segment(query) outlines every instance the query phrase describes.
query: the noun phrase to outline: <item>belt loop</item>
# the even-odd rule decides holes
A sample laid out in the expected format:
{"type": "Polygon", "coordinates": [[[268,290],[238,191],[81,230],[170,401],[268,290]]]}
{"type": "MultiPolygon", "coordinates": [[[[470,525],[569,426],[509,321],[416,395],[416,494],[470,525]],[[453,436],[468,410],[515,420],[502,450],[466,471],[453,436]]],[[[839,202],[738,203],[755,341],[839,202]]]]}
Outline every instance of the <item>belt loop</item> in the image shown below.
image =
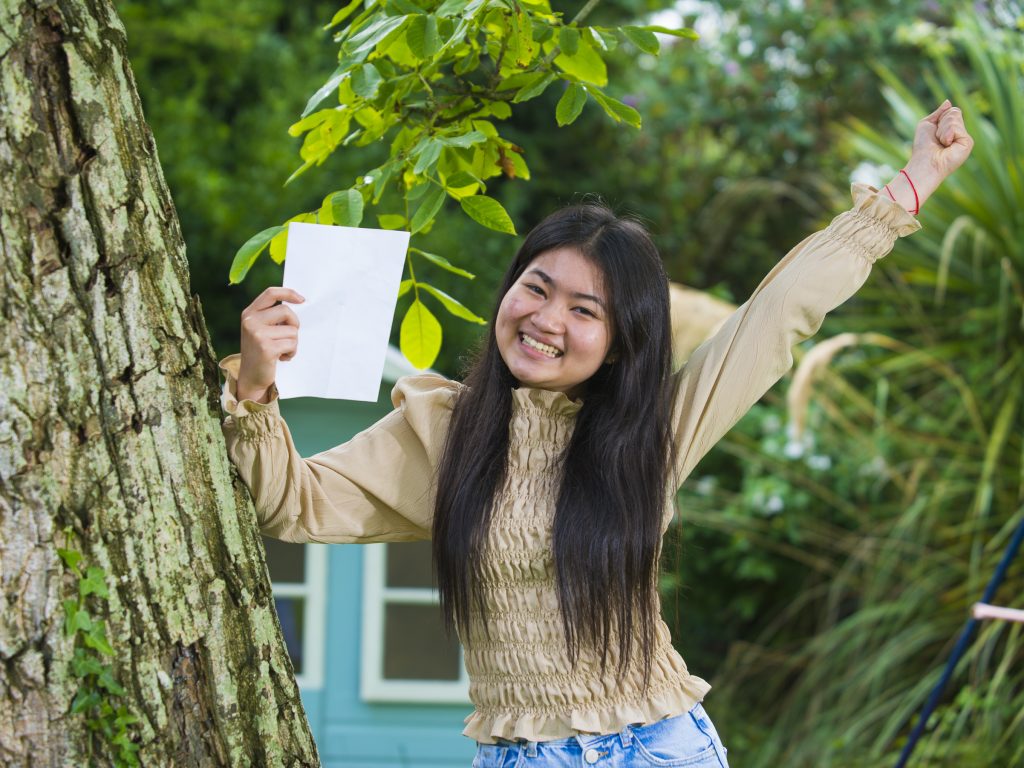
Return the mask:
{"type": "Polygon", "coordinates": [[[619,734],[620,740],[623,748],[627,749],[631,746],[633,735],[632,728],[628,725],[626,725],[619,734]]]}
{"type": "Polygon", "coordinates": [[[536,758],[538,754],[537,742],[533,741],[527,741],[525,746],[526,748],[526,754],[528,758],[536,758]]]}

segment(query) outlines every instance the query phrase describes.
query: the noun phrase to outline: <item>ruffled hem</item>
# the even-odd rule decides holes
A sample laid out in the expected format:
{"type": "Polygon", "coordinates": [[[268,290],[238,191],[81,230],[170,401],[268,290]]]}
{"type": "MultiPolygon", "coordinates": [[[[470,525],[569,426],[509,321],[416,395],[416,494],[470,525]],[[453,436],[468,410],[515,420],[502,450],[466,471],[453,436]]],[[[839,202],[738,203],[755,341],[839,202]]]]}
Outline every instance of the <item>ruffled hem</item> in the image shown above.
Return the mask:
{"type": "Polygon", "coordinates": [[[607,705],[561,711],[550,709],[546,710],[505,708],[492,711],[475,711],[465,719],[464,735],[478,742],[493,744],[499,739],[533,741],[537,742],[568,738],[578,733],[597,734],[619,733],[626,725],[653,723],[665,718],[685,713],[704,698],[711,686],[701,678],[690,675],[681,681],[634,702],[607,702],[607,705]]]}
{"type": "Polygon", "coordinates": [[[272,385],[270,401],[265,404],[249,399],[238,401],[236,396],[237,390],[237,380],[241,359],[241,355],[237,353],[226,357],[219,362],[219,368],[224,372],[225,380],[221,394],[221,404],[224,411],[232,417],[240,418],[254,414],[278,411],[278,392],[276,385],[272,385]]]}

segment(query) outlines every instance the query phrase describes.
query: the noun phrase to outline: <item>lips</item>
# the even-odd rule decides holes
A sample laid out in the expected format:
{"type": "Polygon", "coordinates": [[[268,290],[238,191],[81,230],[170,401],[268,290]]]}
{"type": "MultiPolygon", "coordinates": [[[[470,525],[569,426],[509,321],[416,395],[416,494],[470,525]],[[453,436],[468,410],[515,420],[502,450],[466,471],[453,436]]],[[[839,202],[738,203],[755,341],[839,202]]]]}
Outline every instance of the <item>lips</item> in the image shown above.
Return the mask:
{"type": "Polygon", "coordinates": [[[539,352],[548,358],[555,359],[562,356],[564,353],[555,347],[544,343],[524,333],[519,333],[520,342],[534,350],[539,352]]]}

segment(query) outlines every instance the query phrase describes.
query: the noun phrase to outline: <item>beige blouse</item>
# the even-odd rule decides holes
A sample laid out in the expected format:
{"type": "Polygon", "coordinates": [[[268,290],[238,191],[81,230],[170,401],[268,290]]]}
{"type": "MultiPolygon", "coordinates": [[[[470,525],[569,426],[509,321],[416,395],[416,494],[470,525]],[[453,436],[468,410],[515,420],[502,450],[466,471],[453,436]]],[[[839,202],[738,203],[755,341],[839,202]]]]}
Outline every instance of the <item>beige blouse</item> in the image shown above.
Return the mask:
{"type": "MultiPolygon", "coordinates": [[[[574,669],[568,663],[554,580],[550,537],[558,480],[557,461],[571,434],[580,405],[558,392],[523,388],[514,391],[508,474],[494,512],[483,585],[489,608],[490,636],[477,627],[462,638],[474,712],[466,719],[465,736],[490,744],[498,738],[540,741],[568,737],[577,732],[610,733],[685,712],[704,697],[710,685],[688,671],[663,620],[658,623],[652,682],[645,693],[638,662],[616,680],[617,662],[613,655],[603,676],[596,653],[585,651],[574,669]]],[[[221,403],[228,414],[223,426],[229,453],[252,494],[263,533],[286,541],[346,543],[429,539],[431,529],[434,478],[453,403],[463,385],[432,374],[400,379],[392,395],[395,411],[348,442],[306,460],[298,456],[275,399],[266,405],[234,398],[237,354],[220,363],[227,379],[221,403]]],[[[897,237],[916,231],[921,225],[901,207],[866,185],[854,184],[854,208],[836,217],[827,228],[808,237],[785,256],[713,337],[698,348],[676,376],[673,424],[677,454],[673,484],[666,491],[664,528],[670,523],[674,492],[706,452],[792,364],[791,346],[817,331],[826,313],[850,297],[866,280],[873,262],[890,251],[897,237]]]]}

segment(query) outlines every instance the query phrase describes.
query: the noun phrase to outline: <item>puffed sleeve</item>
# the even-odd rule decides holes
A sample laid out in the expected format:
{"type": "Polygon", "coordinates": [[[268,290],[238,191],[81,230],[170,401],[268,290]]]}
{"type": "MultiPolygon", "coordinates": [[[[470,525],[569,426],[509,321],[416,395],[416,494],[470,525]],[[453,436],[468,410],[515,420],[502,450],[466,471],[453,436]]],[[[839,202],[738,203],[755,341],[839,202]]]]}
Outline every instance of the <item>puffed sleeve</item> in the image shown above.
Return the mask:
{"type": "Polygon", "coordinates": [[[829,226],[800,242],[766,276],[748,300],[729,317],[716,334],[697,349],[676,376],[673,409],[676,486],[681,485],[699,460],[792,365],[792,346],[816,333],[827,313],[851,297],[866,280],[875,261],[889,253],[897,238],[919,230],[920,224],[906,210],[868,185],[852,184],[853,207],[832,220],[829,226]]]}
{"type": "Polygon", "coordinates": [[[429,539],[431,530],[436,469],[444,443],[453,402],[461,385],[436,375],[411,376],[398,381],[391,396],[396,410],[345,443],[307,459],[300,458],[279,409],[276,391],[267,405],[248,400],[238,402],[235,396],[239,356],[233,355],[220,362],[226,378],[221,403],[228,415],[222,426],[229,454],[253,498],[261,531],[264,535],[290,542],[361,543],[429,539]]]}

